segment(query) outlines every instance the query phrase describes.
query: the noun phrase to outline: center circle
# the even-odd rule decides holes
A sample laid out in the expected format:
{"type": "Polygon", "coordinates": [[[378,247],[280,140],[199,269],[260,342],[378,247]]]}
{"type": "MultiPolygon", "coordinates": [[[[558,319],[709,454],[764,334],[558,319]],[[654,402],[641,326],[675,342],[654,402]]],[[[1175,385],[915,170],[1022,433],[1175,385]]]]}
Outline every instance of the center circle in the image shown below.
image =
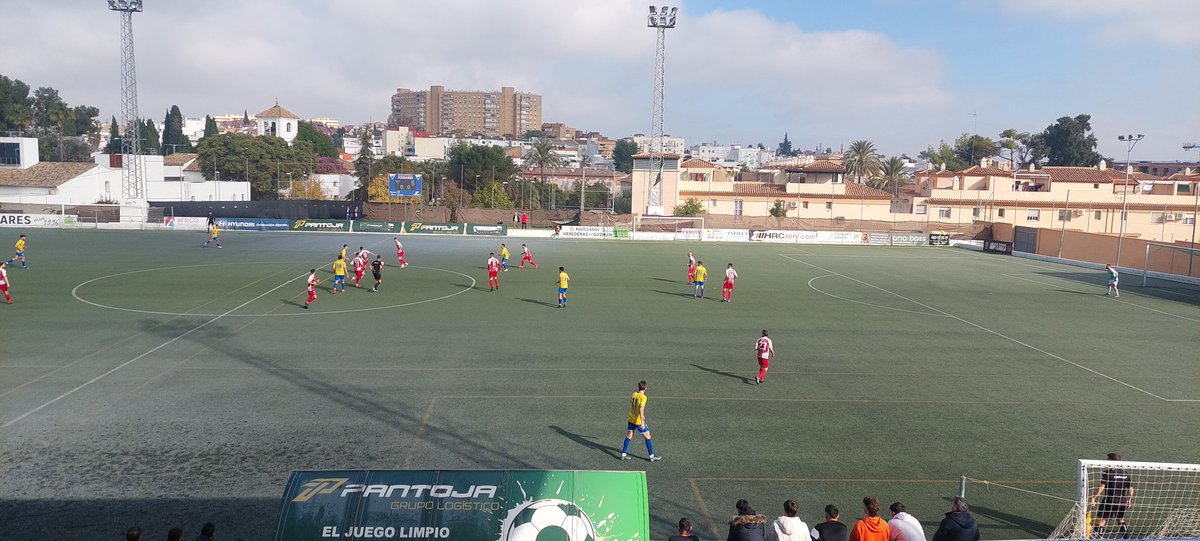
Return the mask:
{"type": "Polygon", "coordinates": [[[101,276],[87,280],[77,285],[71,290],[71,294],[77,301],[100,308],[119,311],[152,315],[183,317],[286,317],[354,313],[392,309],[444,300],[472,290],[478,282],[470,275],[460,272],[441,268],[409,265],[408,269],[420,269],[457,275],[470,280],[470,285],[452,293],[432,298],[389,305],[339,310],[290,312],[284,313],[271,312],[267,313],[212,313],[157,311],[111,305],[89,300],[79,294],[79,290],[90,284],[104,280],[146,273],[186,268],[209,267],[237,265],[261,265],[261,263],[223,263],[219,264],[184,265],[135,270],[101,276]]]}

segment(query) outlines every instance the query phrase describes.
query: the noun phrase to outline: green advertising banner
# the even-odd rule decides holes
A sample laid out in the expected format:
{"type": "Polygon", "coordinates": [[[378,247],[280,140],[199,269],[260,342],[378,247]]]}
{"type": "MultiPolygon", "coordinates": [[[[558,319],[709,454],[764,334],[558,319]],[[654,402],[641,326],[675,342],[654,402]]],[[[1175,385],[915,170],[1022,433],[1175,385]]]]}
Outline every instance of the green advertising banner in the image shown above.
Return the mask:
{"type": "Polygon", "coordinates": [[[396,232],[401,230],[403,222],[384,222],[361,220],[355,222],[354,230],[360,232],[396,232]]]}
{"type": "Polygon", "coordinates": [[[423,233],[446,234],[456,234],[460,235],[464,234],[465,228],[465,224],[457,223],[427,223],[426,222],[403,222],[403,231],[406,233],[423,233]]]}
{"type": "Polygon", "coordinates": [[[289,229],[296,231],[348,231],[350,222],[347,221],[322,219],[320,220],[310,219],[296,219],[289,223],[289,229]]]}
{"type": "Polygon", "coordinates": [[[494,225],[468,224],[466,227],[466,233],[469,235],[507,236],[507,226],[502,224],[494,225]]]}
{"type": "Polygon", "coordinates": [[[541,538],[569,541],[649,541],[648,495],[645,472],[634,471],[398,471],[351,470],[347,471],[298,471],[291,473],[282,502],[275,541],[293,541],[332,539],[406,539],[472,541],[536,541],[541,538]]]}

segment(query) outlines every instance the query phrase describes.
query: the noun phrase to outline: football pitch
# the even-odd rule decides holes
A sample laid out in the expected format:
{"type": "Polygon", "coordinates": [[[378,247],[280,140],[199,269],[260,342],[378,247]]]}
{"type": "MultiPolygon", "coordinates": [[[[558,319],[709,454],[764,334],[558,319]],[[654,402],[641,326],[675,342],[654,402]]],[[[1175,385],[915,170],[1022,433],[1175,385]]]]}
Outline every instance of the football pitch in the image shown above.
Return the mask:
{"type": "Polygon", "coordinates": [[[666,539],[681,515],[692,518],[702,539],[723,539],[737,498],[774,518],[788,497],[800,501],[800,517],[813,525],[825,504],[835,503],[849,522],[860,516],[863,495],[903,502],[931,536],[964,475],[1034,492],[971,483],[966,492],[986,540],[1047,536],[1074,500],[1076,460],[1118,452],[1127,460],[1200,463],[1200,289],[1124,276],[1120,298],[1105,297],[1104,272],[954,248],[853,247],[418,236],[402,236],[410,267],[396,268],[391,234],[225,233],[223,249],[201,248],[202,232],[29,230],[29,271],[9,265],[14,304],[0,307],[0,539],[112,539],[136,523],[153,539],[175,525],[193,537],[204,521],[214,521],[221,539],[270,539],[288,472],[300,469],[536,469],[647,470],[653,539],[666,539]],[[331,295],[329,264],[343,243],[381,253],[387,264],[379,293],[350,285],[346,294],[331,295]],[[618,461],[630,394],[640,379],[649,381],[647,416],[660,462],[649,463],[640,437],[629,447],[634,460],[618,461]],[[484,260],[503,240],[515,255],[497,293],[488,291],[484,260]],[[777,352],[764,385],[756,386],[753,343],[768,328],[777,352]],[[690,249],[711,271],[706,300],[693,299],[684,264],[690,249]],[[721,279],[728,261],[740,272],[732,304],[719,303],[721,279]],[[557,266],[572,276],[568,308],[555,308],[557,266]],[[304,277],[319,266],[318,300],[306,311],[304,277]],[[516,270],[521,242],[528,242],[541,269],[516,270]]]}

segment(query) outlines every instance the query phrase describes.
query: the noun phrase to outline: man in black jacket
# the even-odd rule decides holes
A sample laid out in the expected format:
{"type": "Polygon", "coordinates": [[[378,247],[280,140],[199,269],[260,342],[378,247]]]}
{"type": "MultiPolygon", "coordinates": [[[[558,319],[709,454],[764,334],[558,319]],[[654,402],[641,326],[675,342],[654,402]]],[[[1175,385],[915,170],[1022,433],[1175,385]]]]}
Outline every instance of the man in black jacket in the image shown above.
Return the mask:
{"type": "Polygon", "coordinates": [[[977,523],[969,511],[969,506],[966,500],[960,497],[953,497],[951,511],[946,513],[931,541],[980,541],[980,533],[977,523]]]}

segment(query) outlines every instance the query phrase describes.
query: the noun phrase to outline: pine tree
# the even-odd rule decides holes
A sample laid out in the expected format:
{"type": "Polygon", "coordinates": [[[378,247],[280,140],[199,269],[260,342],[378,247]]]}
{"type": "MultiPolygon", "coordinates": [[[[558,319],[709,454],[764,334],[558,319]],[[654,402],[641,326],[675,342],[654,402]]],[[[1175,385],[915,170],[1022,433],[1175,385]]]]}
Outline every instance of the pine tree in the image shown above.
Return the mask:
{"type": "Polygon", "coordinates": [[[248,126],[252,124],[248,115],[248,110],[244,110],[243,122],[243,126],[248,126]]]}
{"type": "Polygon", "coordinates": [[[183,133],[183,116],[178,106],[174,105],[168,111],[164,120],[164,129],[162,135],[162,150],[164,155],[171,154],[177,152],[193,152],[194,150],[189,139],[183,133]]]}
{"type": "Polygon", "coordinates": [[[104,150],[104,153],[109,154],[121,154],[122,150],[122,146],[118,123],[114,115],[110,124],[109,139],[108,143],[104,150]]]}
{"type": "Polygon", "coordinates": [[[203,137],[215,136],[219,134],[219,130],[217,125],[215,121],[211,116],[206,115],[205,127],[203,137]]]}
{"type": "Polygon", "coordinates": [[[145,155],[157,155],[161,154],[161,145],[159,133],[155,124],[151,119],[147,119],[143,122],[139,122],[140,128],[140,154],[145,155]]]}

